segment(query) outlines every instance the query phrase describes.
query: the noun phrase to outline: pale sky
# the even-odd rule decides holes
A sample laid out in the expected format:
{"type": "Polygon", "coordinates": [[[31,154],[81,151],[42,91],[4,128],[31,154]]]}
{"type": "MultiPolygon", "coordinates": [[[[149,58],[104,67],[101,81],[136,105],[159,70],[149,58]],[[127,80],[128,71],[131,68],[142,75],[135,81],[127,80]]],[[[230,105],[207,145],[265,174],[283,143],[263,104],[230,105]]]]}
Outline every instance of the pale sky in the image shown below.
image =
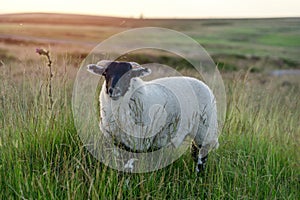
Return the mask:
{"type": "Polygon", "coordinates": [[[166,18],[203,18],[226,17],[300,17],[300,0],[204,0],[206,1],[200,0],[0,0],[0,14],[20,12],[48,12],[69,13],[73,13],[97,15],[120,16],[125,17],[139,17],[142,13],[145,18],[159,17],[166,18]]]}

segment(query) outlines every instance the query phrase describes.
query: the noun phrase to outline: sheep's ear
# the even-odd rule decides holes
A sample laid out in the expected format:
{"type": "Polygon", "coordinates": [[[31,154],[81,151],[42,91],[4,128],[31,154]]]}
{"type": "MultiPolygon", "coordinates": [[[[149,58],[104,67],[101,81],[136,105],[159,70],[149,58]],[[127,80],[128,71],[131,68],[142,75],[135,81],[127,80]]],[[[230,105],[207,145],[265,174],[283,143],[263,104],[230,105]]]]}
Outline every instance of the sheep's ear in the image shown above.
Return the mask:
{"type": "Polygon", "coordinates": [[[97,75],[103,75],[103,74],[105,70],[113,61],[107,60],[102,60],[100,61],[96,64],[89,64],[87,67],[89,72],[90,72],[97,75]]]}
{"type": "Polygon", "coordinates": [[[86,67],[88,68],[87,70],[92,73],[98,75],[102,75],[105,70],[105,67],[94,64],[90,64],[86,67]]]}
{"type": "Polygon", "coordinates": [[[147,68],[141,67],[141,65],[135,62],[128,62],[130,63],[132,67],[132,71],[131,76],[134,77],[141,77],[146,76],[150,74],[151,74],[151,70],[147,68]]]}
{"type": "Polygon", "coordinates": [[[139,64],[135,62],[128,62],[131,64],[132,68],[137,68],[141,67],[140,64],[139,64]]]}
{"type": "Polygon", "coordinates": [[[151,70],[149,68],[139,67],[137,68],[133,68],[132,71],[132,77],[141,77],[146,76],[150,74],[151,74],[151,70]]]}

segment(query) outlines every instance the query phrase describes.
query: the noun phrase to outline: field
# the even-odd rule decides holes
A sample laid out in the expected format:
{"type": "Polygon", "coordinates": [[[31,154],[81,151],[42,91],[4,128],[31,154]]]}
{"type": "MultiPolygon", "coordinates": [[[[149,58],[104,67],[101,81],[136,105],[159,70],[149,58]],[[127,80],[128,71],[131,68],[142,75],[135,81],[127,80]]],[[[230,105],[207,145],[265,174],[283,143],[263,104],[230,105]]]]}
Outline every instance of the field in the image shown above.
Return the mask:
{"type": "MultiPolygon", "coordinates": [[[[207,19],[203,20],[191,19],[135,19],[35,13],[25,14],[0,15],[0,199],[300,199],[300,185],[299,147],[300,137],[300,89],[299,74],[278,76],[271,75],[274,70],[293,70],[297,72],[300,68],[300,18],[268,19],[207,19]],[[173,29],[185,33],[203,45],[218,66],[224,80],[227,98],[227,111],[224,126],[220,135],[220,148],[210,153],[205,174],[200,176],[195,173],[195,166],[188,151],[173,164],[165,168],[151,173],[137,174],[123,173],[109,168],[93,157],[86,149],[77,134],[73,119],[71,104],[73,85],[76,75],[81,63],[91,50],[100,42],[116,33],[138,27],[155,26],[173,29]],[[44,48],[50,51],[54,76],[51,80],[53,107],[49,109],[49,77],[46,57],[37,55],[36,48],[44,48]]],[[[135,53],[123,58],[141,63],[158,62],[174,67],[182,74],[191,76],[195,74],[192,68],[183,60],[167,53],[135,53]]]]}

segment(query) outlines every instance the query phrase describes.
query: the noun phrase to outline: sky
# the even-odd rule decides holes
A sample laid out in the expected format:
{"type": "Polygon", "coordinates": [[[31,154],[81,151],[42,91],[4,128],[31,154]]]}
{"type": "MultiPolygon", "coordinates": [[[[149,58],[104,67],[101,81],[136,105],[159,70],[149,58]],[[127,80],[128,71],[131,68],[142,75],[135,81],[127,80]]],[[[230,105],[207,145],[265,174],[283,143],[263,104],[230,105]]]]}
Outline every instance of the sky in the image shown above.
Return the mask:
{"type": "Polygon", "coordinates": [[[72,13],[96,15],[130,17],[140,17],[142,14],[144,18],[228,18],[251,17],[300,17],[300,0],[204,0],[206,1],[200,0],[0,0],[0,14],[26,12],[44,12],[67,13],[72,13]]]}

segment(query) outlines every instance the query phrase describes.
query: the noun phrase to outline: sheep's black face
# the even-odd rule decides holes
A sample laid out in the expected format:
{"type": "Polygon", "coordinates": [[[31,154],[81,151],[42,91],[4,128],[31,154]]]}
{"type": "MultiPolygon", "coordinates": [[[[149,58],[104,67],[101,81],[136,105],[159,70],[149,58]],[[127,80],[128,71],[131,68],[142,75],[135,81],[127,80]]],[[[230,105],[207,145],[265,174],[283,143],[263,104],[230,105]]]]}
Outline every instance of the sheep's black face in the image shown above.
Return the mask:
{"type": "Polygon", "coordinates": [[[107,94],[114,100],[120,99],[118,98],[125,95],[124,94],[128,91],[130,84],[130,79],[134,77],[140,77],[148,75],[151,73],[151,69],[141,67],[138,63],[132,62],[122,62],[103,60],[95,64],[89,64],[87,67],[89,72],[90,72],[97,75],[101,75],[105,77],[106,91],[107,94]]]}
{"type": "Polygon", "coordinates": [[[131,72],[132,67],[130,63],[124,62],[111,62],[113,63],[109,64],[105,70],[102,75],[105,77],[106,87],[106,92],[113,100],[117,100],[120,96],[124,96],[124,95],[128,89],[130,84],[131,72]]]}

